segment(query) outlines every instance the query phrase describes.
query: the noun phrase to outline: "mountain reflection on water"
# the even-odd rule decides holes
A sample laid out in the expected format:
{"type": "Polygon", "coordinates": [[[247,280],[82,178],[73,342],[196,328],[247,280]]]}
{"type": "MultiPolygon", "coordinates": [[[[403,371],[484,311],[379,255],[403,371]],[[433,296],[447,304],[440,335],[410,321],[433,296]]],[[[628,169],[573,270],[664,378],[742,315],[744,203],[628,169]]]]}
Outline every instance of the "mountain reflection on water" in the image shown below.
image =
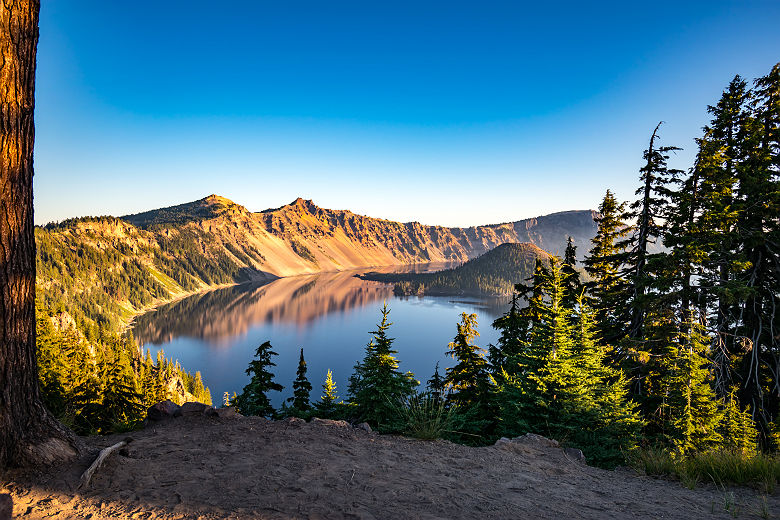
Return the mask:
{"type": "MultiPolygon", "coordinates": [[[[182,336],[204,339],[218,347],[221,340],[245,333],[252,326],[259,323],[294,323],[303,328],[321,316],[392,299],[392,285],[358,279],[356,275],[371,271],[387,272],[430,271],[444,269],[448,264],[419,264],[401,267],[376,268],[353,271],[321,273],[283,278],[267,283],[247,283],[197,294],[160,307],[136,318],[132,328],[137,342],[142,345],[162,345],[182,336]]],[[[506,309],[503,300],[486,299],[475,302],[469,299],[466,303],[475,303],[494,319],[506,309]]]]}
{"type": "MultiPolygon", "coordinates": [[[[497,339],[497,332],[489,325],[509,307],[505,300],[465,300],[461,297],[395,297],[389,284],[362,280],[354,275],[379,269],[374,268],[355,271],[323,273],[278,279],[266,284],[244,284],[198,294],[163,306],[137,318],[133,325],[133,333],[141,348],[150,348],[153,354],[162,347],[167,356],[179,360],[188,371],[200,371],[216,403],[224,392],[240,391],[248,379],[244,371],[258,344],[269,339],[280,356],[275,359],[277,380],[288,388],[284,394],[274,393],[273,401],[277,406],[286,397],[297,366],[299,348],[304,347],[313,389],[312,398],[316,400],[321,382],[327,369],[333,369],[335,379],[342,393],[346,393],[346,382],[354,364],[362,357],[364,348],[380,318],[379,310],[385,300],[392,310],[390,336],[395,338],[403,370],[412,370],[423,383],[430,377],[437,361],[442,371],[453,361],[445,355],[448,342],[452,341],[461,312],[478,313],[480,337],[476,343],[484,348],[497,339]]],[[[417,270],[439,270],[445,266],[429,264],[405,267],[417,270]]],[[[397,266],[382,271],[399,271],[397,266]]]]}

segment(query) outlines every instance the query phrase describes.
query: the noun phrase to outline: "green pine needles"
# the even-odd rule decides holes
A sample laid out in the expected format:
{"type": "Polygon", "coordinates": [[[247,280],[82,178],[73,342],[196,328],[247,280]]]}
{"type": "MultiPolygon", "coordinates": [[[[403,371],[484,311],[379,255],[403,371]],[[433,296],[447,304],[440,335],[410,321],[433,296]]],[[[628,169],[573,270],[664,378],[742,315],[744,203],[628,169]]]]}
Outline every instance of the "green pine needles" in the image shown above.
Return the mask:
{"type": "Polygon", "coordinates": [[[395,356],[398,352],[391,347],[395,339],[388,336],[387,332],[391,324],[388,320],[390,310],[385,302],[381,312],[382,318],[375,331],[370,332],[374,338],[366,345],[364,359],[357,363],[349,380],[348,392],[350,401],[355,407],[357,421],[365,421],[380,430],[390,431],[397,428],[397,416],[395,412],[395,403],[412,395],[419,383],[411,372],[402,373],[399,369],[399,363],[395,356]]]}
{"type": "Polygon", "coordinates": [[[303,347],[300,351],[299,363],[296,374],[296,378],[293,383],[293,396],[286,400],[290,405],[287,414],[300,417],[307,415],[311,409],[310,398],[312,387],[306,376],[307,372],[307,366],[304,358],[303,347]]]}
{"type": "Polygon", "coordinates": [[[237,399],[237,406],[242,414],[269,417],[274,416],[276,412],[266,394],[270,391],[283,391],[283,386],[273,381],[274,374],[269,371],[270,367],[276,366],[270,358],[278,354],[272,350],[271,342],[266,341],[256,348],[255,359],[250,362],[246,372],[251,378],[237,399]]]}

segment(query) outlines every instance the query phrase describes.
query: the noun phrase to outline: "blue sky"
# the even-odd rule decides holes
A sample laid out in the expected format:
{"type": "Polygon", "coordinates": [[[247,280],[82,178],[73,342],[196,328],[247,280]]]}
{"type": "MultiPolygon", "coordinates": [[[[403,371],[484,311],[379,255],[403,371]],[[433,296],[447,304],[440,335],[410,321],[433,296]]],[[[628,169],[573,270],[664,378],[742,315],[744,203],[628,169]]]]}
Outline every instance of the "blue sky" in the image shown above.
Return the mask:
{"type": "Polygon", "coordinates": [[[735,74],[751,79],[766,73],[780,58],[780,2],[566,2],[525,4],[520,2],[234,2],[225,5],[189,0],[118,2],[69,0],[42,2],[36,99],[35,204],[36,224],[82,215],[120,215],[194,200],[215,192],[255,210],[277,207],[302,195],[321,206],[396,220],[448,225],[469,225],[510,221],[561,210],[595,208],[608,187],[624,199],[632,197],[644,148],[655,124],[663,119],[662,142],[686,148],[671,163],[687,169],[707,110],[735,74]]]}

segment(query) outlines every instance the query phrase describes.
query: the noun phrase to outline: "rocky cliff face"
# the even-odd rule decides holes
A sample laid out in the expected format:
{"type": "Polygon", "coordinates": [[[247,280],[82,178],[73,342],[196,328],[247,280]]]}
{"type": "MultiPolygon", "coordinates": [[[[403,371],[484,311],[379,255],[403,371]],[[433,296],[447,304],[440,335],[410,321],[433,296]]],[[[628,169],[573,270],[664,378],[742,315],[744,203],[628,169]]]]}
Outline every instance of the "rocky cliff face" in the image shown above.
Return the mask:
{"type": "Polygon", "coordinates": [[[187,231],[196,233],[208,247],[221,247],[231,259],[249,268],[278,276],[347,269],[368,266],[392,265],[421,262],[465,261],[482,254],[498,245],[509,242],[528,242],[553,253],[562,251],[569,235],[573,237],[581,255],[587,250],[596,230],[593,211],[571,211],[502,224],[464,228],[453,228],[423,225],[417,222],[403,223],[357,215],[349,211],[322,209],[309,200],[298,199],[279,208],[253,213],[225,198],[213,195],[195,202],[124,217],[126,222],[164,237],[187,231]]]}

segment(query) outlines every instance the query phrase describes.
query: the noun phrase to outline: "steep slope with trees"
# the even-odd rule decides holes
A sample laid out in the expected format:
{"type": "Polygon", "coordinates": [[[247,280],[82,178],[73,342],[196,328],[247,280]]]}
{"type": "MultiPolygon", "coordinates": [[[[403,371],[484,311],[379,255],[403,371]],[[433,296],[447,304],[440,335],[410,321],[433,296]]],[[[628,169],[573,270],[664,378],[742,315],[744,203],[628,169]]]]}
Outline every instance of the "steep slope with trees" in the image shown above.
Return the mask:
{"type": "Polygon", "coordinates": [[[368,273],[360,278],[394,284],[394,292],[399,295],[453,295],[502,296],[512,294],[515,285],[529,277],[533,272],[536,260],[551,258],[548,253],[529,243],[506,243],[498,246],[494,249],[455,268],[429,273],[368,273]]]}

